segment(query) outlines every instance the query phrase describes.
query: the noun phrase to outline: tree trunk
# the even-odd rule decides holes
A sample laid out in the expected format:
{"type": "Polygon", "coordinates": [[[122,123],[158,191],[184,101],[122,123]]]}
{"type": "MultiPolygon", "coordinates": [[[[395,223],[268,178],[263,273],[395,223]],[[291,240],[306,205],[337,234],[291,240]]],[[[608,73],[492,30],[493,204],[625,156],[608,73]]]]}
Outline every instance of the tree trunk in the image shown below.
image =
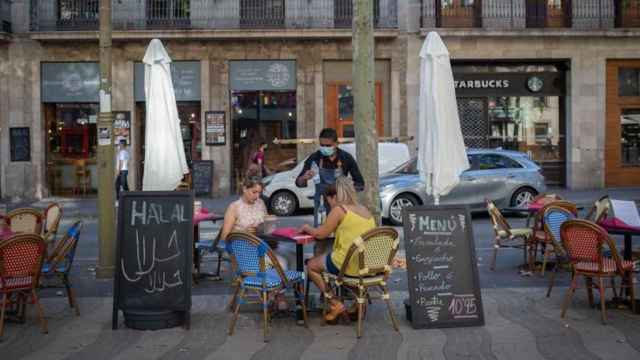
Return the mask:
{"type": "Polygon", "coordinates": [[[357,161],[365,181],[365,187],[363,195],[363,203],[374,215],[379,224],[380,217],[379,183],[378,178],[378,135],[376,131],[375,98],[374,44],[373,27],[373,0],[354,0],[353,35],[353,77],[355,137],[357,161]]]}

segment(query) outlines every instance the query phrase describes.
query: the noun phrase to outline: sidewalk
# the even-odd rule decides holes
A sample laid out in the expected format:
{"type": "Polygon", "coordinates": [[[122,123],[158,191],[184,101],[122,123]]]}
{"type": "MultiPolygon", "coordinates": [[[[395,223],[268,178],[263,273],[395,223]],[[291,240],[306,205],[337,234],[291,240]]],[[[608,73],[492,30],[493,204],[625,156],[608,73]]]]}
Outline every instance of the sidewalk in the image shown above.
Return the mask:
{"type": "Polygon", "coordinates": [[[640,359],[640,315],[633,315],[627,310],[609,310],[609,325],[601,325],[599,310],[588,308],[585,291],[577,292],[565,320],[560,318],[560,307],[566,288],[557,288],[551,298],[545,298],[545,288],[507,289],[483,289],[485,327],[414,330],[406,320],[401,303],[408,295],[401,291],[392,293],[396,315],[400,323],[400,333],[393,331],[384,303],[375,300],[365,318],[363,337],[357,340],[354,325],[321,326],[318,313],[310,314],[310,328],[297,326],[293,317],[276,317],[271,320],[271,342],[262,342],[261,312],[249,306],[241,310],[235,335],[227,336],[230,313],[224,310],[228,295],[193,296],[192,329],[177,328],[155,331],[138,331],[124,328],[121,315],[119,330],[111,331],[111,298],[80,298],[81,317],[76,317],[69,308],[65,298],[48,298],[43,300],[46,315],[49,321],[49,334],[42,334],[32,307],[26,324],[6,324],[4,337],[0,342],[1,359],[94,359],[314,359],[404,359],[453,360],[464,359],[640,359]]]}
{"type": "MultiPolygon", "coordinates": [[[[8,210],[23,207],[33,207],[43,209],[52,202],[57,202],[61,204],[67,217],[86,218],[97,218],[97,201],[96,197],[83,199],[52,197],[33,202],[6,203],[8,210]]],[[[558,193],[564,198],[586,208],[590,207],[594,201],[605,195],[609,195],[613,198],[628,200],[633,200],[640,204],[640,187],[636,188],[609,188],[597,190],[589,190],[573,191],[562,188],[549,188],[548,192],[558,193]]],[[[223,214],[228,205],[232,202],[237,199],[236,195],[217,198],[199,198],[205,207],[211,211],[223,214]]]]}

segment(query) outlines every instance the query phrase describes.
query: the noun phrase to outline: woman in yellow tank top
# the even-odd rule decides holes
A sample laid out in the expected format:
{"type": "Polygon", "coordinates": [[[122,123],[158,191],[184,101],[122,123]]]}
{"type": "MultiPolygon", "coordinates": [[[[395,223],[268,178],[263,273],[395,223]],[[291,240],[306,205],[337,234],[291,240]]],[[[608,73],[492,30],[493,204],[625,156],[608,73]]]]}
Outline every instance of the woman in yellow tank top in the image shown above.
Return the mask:
{"type": "MultiPolygon", "coordinates": [[[[335,232],[335,239],[332,250],[329,254],[323,254],[310,259],[307,265],[309,277],[323,293],[327,293],[327,287],[322,278],[321,273],[325,271],[334,274],[338,274],[345,260],[348,251],[355,239],[376,226],[375,220],[368,210],[357,202],[356,192],[350,180],[345,177],[338,177],[334,186],[329,186],[325,192],[325,197],[331,208],[330,212],[325,222],[316,229],[306,224],[301,228],[301,232],[307,233],[319,240],[327,238],[330,234],[335,232]]],[[[331,308],[326,317],[327,322],[332,322],[341,314],[346,311],[344,305],[331,294],[331,308]]],[[[352,261],[347,265],[346,275],[358,276],[358,265],[356,257],[352,257],[352,261]]]]}

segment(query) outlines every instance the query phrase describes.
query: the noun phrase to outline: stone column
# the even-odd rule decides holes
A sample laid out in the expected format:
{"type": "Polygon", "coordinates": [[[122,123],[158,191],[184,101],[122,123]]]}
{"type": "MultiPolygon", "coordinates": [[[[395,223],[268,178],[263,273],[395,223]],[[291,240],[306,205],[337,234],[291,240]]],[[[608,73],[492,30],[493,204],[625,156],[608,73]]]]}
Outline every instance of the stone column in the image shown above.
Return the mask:
{"type": "Polygon", "coordinates": [[[209,61],[203,61],[203,67],[208,65],[209,69],[203,72],[202,83],[210,88],[202,93],[202,107],[204,111],[210,110],[217,111],[225,111],[226,133],[226,144],[223,146],[205,146],[209,153],[209,159],[214,161],[213,196],[222,196],[229,195],[232,191],[230,185],[233,177],[232,170],[232,164],[230,160],[232,156],[232,125],[229,102],[229,74],[228,63],[223,54],[210,57],[209,61]],[[207,95],[207,100],[203,97],[207,95]],[[207,78],[205,73],[208,73],[207,78]]]}
{"type": "Polygon", "coordinates": [[[112,90],[112,107],[114,111],[129,111],[131,116],[130,131],[130,137],[128,147],[130,155],[128,183],[130,190],[136,190],[139,165],[141,161],[138,157],[138,153],[133,150],[137,148],[136,129],[134,123],[141,120],[135,118],[134,79],[134,65],[133,61],[127,59],[123,48],[119,48],[114,51],[112,90]]]}

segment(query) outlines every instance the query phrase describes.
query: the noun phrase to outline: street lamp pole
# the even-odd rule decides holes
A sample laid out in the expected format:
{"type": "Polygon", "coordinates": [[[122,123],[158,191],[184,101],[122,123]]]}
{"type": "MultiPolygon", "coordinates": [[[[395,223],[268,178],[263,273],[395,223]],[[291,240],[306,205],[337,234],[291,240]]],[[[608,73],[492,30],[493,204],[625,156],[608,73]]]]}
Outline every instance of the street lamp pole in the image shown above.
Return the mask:
{"type": "Polygon", "coordinates": [[[115,198],[114,179],[115,173],[113,135],[113,117],[111,107],[112,75],[112,59],[111,55],[112,39],[112,0],[100,0],[100,31],[99,35],[100,61],[100,111],[98,119],[97,133],[98,147],[97,153],[98,191],[98,220],[99,256],[96,274],[97,278],[109,278],[113,276],[115,265],[115,198]]]}

